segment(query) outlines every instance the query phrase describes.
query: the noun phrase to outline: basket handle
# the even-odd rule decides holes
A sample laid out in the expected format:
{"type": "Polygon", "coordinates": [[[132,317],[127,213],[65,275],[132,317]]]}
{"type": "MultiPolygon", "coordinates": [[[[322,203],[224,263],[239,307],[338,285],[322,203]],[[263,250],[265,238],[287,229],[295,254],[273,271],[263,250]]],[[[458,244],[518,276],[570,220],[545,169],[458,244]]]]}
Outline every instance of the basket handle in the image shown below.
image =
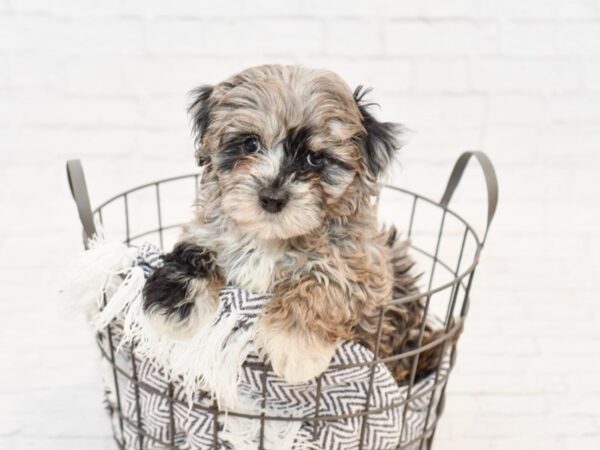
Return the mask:
{"type": "Polygon", "coordinates": [[[84,238],[85,243],[96,233],[96,229],[91,208],[85,177],[81,161],[77,159],[67,161],[66,166],[67,174],[70,190],[78,210],[80,221],[83,226],[84,238]]]}
{"type": "Polygon", "coordinates": [[[447,208],[456,188],[460,182],[468,162],[474,156],[481,166],[485,179],[487,191],[487,220],[485,230],[482,241],[482,245],[484,244],[491,224],[495,214],[498,202],[498,183],[496,173],[493,164],[487,155],[480,151],[466,151],[457,160],[447,183],[445,191],[440,202],[443,207],[447,208]]]}

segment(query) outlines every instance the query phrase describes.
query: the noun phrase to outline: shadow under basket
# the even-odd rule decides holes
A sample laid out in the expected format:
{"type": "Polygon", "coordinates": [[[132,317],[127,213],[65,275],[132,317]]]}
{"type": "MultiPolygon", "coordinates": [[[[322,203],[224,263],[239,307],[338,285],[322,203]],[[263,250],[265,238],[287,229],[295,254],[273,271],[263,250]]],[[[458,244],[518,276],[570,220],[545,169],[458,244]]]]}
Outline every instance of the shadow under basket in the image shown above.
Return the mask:
{"type": "MultiPolygon", "coordinates": [[[[457,159],[441,200],[437,202],[401,188],[385,186],[379,199],[381,220],[392,223],[411,240],[410,253],[423,273],[420,293],[393,300],[379,310],[381,319],[392,304],[422,301],[425,309],[416,348],[381,359],[377,350],[363,352],[359,361],[333,360],[329,369],[310,383],[305,383],[301,392],[288,389],[259,358],[250,358],[244,364],[242,379],[255,394],[256,410],[221,409],[209,393],[200,391],[191,401],[176,378],[172,379],[154,362],[136,352],[136,342],[121,344],[122,324],[116,319],[97,334],[97,342],[105,368],[104,379],[107,407],[112,419],[113,433],[117,447],[123,449],[214,449],[225,450],[338,449],[342,450],[431,449],[437,424],[444,409],[445,388],[456,359],[456,344],[469,308],[469,294],[480,255],[497,206],[498,186],[494,169],[488,157],[482,152],[466,152],[457,159]],[[448,206],[471,157],[475,157],[483,170],[487,191],[487,218],[484,232],[480,236],[467,221],[448,206]],[[438,346],[442,356],[436,369],[420,379],[416,378],[420,354],[438,346]],[[405,383],[389,385],[390,376],[385,365],[400,359],[409,360],[411,369],[405,383]],[[281,397],[311,406],[286,413],[270,406],[275,401],[281,402],[281,397]],[[239,444],[232,438],[231,423],[251,435],[250,443],[239,444]],[[434,323],[441,331],[436,339],[425,344],[423,338],[427,323],[434,323]],[[286,444],[273,440],[273,430],[277,430],[286,444]],[[345,378],[339,374],[351,375],[352,381],[335,385],[345,378]]],[[[66,163],[69,182],[83,227],[84,245],[95,233],[95,223],[101,223],[106,238],[133,246],[151,243],[162,249],[170,249],[177,238],[179,225],[184,222],[198,186],[199,174],[186,175],[152,182],[126,191],[111,198],[92,211],[81,164],[77,159],[66,163]]],[[[380,320],[377,337],[380,342],[383,332],[380,320]]]]}

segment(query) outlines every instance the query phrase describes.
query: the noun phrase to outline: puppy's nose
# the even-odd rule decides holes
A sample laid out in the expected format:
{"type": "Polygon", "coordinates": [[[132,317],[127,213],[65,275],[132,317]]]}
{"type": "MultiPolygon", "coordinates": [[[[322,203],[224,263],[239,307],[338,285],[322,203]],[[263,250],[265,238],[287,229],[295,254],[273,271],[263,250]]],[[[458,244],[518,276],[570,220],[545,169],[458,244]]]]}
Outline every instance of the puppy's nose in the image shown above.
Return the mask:
{"type": "Polygon", "coordinates": [[[283,192],[277,192],[271,189],[263,189],[259,194],[259,200],[261,205],[263,209],[269,212],[274,213],[280,212],[288,202],[288,194],[283,192]]]}

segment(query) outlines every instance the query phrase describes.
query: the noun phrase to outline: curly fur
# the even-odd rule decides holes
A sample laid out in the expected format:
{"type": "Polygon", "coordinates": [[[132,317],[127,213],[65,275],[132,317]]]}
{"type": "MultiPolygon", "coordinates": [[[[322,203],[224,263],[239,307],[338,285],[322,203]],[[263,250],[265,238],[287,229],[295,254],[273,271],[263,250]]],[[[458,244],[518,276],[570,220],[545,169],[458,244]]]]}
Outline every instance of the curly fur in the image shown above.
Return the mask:
{"type": "MultiPolygon", "coordinates": [[[[250,68],[215,86],[205,86],[193,91],[190,112],[196,137],[196,161],[204,168],[194,219],[186,225],[179,245],[166,261],[165,267],[156,273],[145,291],[147,314],[160,317],[160,329],[190,332],[202,321],[197,315],[209,315],[217,288],[229,282],[249,291],[273,294],[256,326],[255,344],[270,361],[275,371],[293,383],[308,380],[325,370],[340,340],[357,339],[374,349],[380,310],[385,309],[380,357],[396,354],[414,344],[414,334],[424,319],[422,301],[392,306],[390,301],[417,292],[416,279],[410,272],[413,264],[406,252],[407,244],[397,238],[395,230],[381,230],[377,223],[375,201],[380,189],[378,181],[400,146],[398,125],[379,122],[370,112],[362,87],[353,92],[335,73],[292,66],[269,65],[250,68]],[[260,195],[266,189],[286,199],[285,205],[277,213],[261,207],[260,195]],[[195,317],[190,326],[188,317],[195,317]]],[[[420,357],[419,374],[429,371],[439,362],[439,348],[420,357]]],[[[398,381],[406,380],[409,363],[402,358],[390,364],[398,381]]],[[[425,342],[434,336],[433,330],[426,329],[425,342]]]]}

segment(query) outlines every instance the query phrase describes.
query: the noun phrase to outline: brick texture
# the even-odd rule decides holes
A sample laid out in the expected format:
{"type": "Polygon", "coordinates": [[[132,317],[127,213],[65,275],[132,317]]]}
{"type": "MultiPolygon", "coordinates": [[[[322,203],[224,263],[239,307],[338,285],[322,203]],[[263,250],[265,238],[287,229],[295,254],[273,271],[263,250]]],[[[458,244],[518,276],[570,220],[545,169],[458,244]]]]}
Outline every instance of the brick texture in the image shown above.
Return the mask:
{"type": "MultiPolygon", "coordinates": [[[[413,0],[292,1],[108,0],[0,0],[0,272],[1,300],[0,449],[113,449],[109,427],[103,413],[96,350],[85,323],[56,293],[60,285],[60,270],[80,248],[78,224],[65,179],[64,160],[76,157],[84,159],[93,203],[142,182],[193,170],[192,143],[185,111],[187,91],[200,84],[216,82],[246,66],[268,62],[297,63],[336,70],[352,85],[364,84],[374,87],[371,97],[381,105],[381,118],[403,122],[412,131],[392,181],[438,199],[454,159],[465,149],[484,149],[496,164],[501,185],[501,203],[475,282],[471,310],[448,391],[447,407],[436,434],[436,450],[600,449],[600,314],[598,306],[600,256],[600,3],[596,0],[413,0]]],[[[454,206],[480,228],[484,214],[483,179],[473,166],[456,195],[454,206]]]]}

